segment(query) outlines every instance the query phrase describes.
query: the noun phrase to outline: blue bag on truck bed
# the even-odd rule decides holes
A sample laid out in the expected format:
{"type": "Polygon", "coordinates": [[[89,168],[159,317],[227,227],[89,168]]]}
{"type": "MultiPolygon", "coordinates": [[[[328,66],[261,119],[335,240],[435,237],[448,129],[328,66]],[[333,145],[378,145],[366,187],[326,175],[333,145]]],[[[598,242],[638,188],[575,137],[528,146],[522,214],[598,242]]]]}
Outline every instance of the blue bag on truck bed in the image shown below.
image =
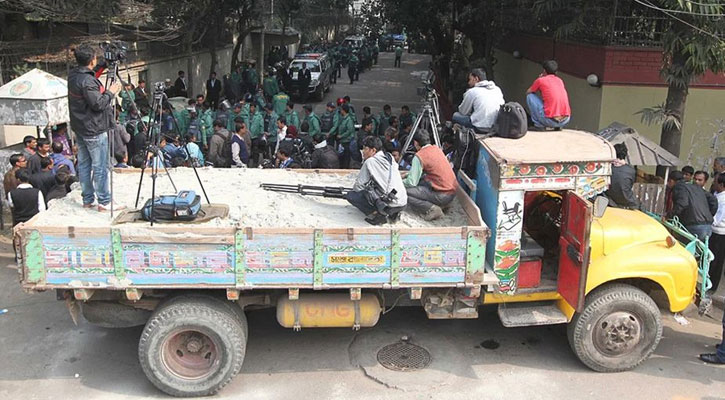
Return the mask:
{"type": "Polygon", "coordinates": [[[152,209],[152,199],[147,200],[141,211],[143,218],[148,221],[152,220],[187,221],[194,220],[198,214],[201,208],[200,196],[195,194],[193,190],[183,190],[175,195],[165,195],[159,196],[153,199],[153,216],[151,215],[152,209]]]}

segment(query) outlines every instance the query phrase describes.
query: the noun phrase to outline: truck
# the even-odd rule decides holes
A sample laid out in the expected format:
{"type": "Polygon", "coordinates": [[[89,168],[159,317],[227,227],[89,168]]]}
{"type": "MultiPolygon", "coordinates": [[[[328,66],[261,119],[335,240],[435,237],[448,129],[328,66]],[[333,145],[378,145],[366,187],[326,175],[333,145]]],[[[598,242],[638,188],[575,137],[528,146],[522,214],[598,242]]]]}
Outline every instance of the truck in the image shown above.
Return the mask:
{"type": "Polygon", "coordinates": [[[395,226],[318,228],[313,226],[251,227],[240,222],[225,229],[156,224],[139,231],[123,231],[118,227],[42,226],[30,221],[14,228],[21,286],[28,292],[56,290],[58,299],[66,302],[73,318],[83,315],[89,322],[108,327],[144,326],[138,347],[140,364],[149,380],[162,391],[173,396],[199,396],[217,393],[242,369],[249,327],[244,311],[274,306],[279,324],[291,329],[342,327],[373,329],[385,308],[396,304],[422,307],[430,319],[477,318],[479,306],[495,306],[504,327],[567,324],[569,344],[585,366],[602,373],[636,368],[654,352],[662,335],[662,318],[655,298],[666,298],[663,308],[678,313],[694,301],[699,273],[697,260],[657,219],[639,211],[607,207],[606,197],[599,196],[608,188],[615,154],[610,142],[587,132],[565,130],[553,132],[530,132],[520,140],[478,136],[470,145],[475,158],[475,172],[458,171],[460,185],[455,199],[465,212],[466,226],[417,228],[395,226]]]}

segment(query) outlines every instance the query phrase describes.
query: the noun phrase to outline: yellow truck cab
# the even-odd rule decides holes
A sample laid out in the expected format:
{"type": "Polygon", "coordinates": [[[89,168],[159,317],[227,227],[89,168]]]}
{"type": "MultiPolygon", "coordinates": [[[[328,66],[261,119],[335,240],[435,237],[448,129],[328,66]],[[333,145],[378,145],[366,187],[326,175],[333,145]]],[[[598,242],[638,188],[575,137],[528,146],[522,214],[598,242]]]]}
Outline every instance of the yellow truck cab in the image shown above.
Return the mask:
{"type": "Polygon", "coordinates": [[[483,304],[499,304],[499,314],[505,327],[569,323],[569,344],[582,362],[596,371],[619,371],[633,368],[646,359],[656,348],[662,333],[662,324],[658,307],[649,295],[653,290],[663,290],[669,302],[669,310],[676,313],[687,307],[694,297],[698,271],[696,260],[657,220],[640,211],[606,207],[606,198],[600,195],[608,189],[615,154],[612,145],[600,137],[583,131],[564,130],[549,132],[528,132],[523,138],[515,140],[495,137],[480,139],[475,182],[463,176],[492,234],[487,246],[487,270],[496,276],[497,284],[487,286],[482,296],[483,304]]]}

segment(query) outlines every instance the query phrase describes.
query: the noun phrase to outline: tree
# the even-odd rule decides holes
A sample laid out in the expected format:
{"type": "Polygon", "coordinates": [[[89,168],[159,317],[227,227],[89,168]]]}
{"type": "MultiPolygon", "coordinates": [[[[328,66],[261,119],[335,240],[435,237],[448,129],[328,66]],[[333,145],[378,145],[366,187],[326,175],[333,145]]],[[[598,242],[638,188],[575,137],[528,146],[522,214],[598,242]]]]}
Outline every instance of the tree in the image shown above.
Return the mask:
{"type": "Polygon", "coordinates": [[[360,10],[361,26],[361,30],[363,35],[377,41],[379,39],[386,21],[385,20],[382,14],[382,0],[366,0],[362,5],[360,10]]]}
{"type": "MultiPolygon", "coordinates": [[[[657,2],[662,6],[653,6],[672,19],[672,27],[663,35],[663,66],[661,73],[668,86],[668,90],[663,112],[673,123],[662,123],[660,145],[673,154],[679,156],[682,132],[682,122],[684,118],[686,102],[690,83],[697,78],[705,74],[708,70],[717,73],[725,71],[725,21],[724,17],[725,5],[719,0],[700,0],[696,2],[680,0],[665,0],[657,2]]],[[[658,169],[658,174],[664,175],[664,170],[658,169]]]]}
{"type": "MultiPolygon", "coordinates": [[[[640,22],[633,25],[642,34],[661,38],[663,57],[661,75],[668,87],[667,95],[664,104],[639,111],[644,122],[662,122],[660,145],[673,154],[679,156],[682,133],[682,123],[684,118],[689,85],[708,71],[719,73],[725,70],[725,4],[720,0],[637,0],[626,2],[587,0],[534,0],[534,11],[544,31],[550,30],[556,36],[570,36],[584,32],[590,34],[599,33],[603,42],[607,40],[607,25],[602,26],[602,15],[617,18],[614,14],[640,16],[640,22]],[[647,12],[666,17],[663,22],[652,23],[647,16],[647,12]]],[[[664,168],[658,168],[658,175],[664,175],[664,168]]]]}
{"type": "Polygon", "coordinates": [[[405,30],[409,37],[417,37],[427,42],[430,48],[439,83],[445,88],[449,88],[451,59],[453,55],[455,34],[453,26],[454,15],[457,5],[457,1],[443,2],[436,0],[381,0],[382,6],[382,16],[388,23],[388,29],[398,33],[405,30]]]}
{"type": "Polygon", "coordinates": [[[282,22],[282,35],[284,36],[288,27],[293,16],[299,13],[302,7],[302,0],[276,0],[275,5],[276,10],[275,11],[282,22]]]}
{"type": "Polygon", "coordinates": [[[494,80],[494,66],[496,61],[494,55],[494,50],[495,46],[503,35],[504,29],[501,23],[500,12],[500,4],[501,0],[469,0],[458,2],[457,17],[454,21],[454,28],[464,34],[471,44],[472,53],[469,57],[470,61],[480,61],[489,79],[494,80]]]}
{"type": "Polygon", "coordinates": [[[238,7],[233,10],[232,16],[234,20],[234,34],[237,39],[232,52],[230,71],[234,71],[239,63],[239,54],[245,38],[255,29],[260,29],[264,26],[258,21],[261,14],[256,0],[248,0],[246,1],[241,1],[238,7]]]}

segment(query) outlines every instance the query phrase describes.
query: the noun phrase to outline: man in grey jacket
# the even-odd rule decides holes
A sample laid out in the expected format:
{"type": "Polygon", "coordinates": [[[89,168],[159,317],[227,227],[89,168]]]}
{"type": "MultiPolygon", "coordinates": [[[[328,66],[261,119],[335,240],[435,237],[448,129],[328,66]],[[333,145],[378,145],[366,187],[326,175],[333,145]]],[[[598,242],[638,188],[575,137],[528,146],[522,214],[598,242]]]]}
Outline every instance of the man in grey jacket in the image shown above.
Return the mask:
{"type": "Polygon", "coordinates": [[[225,168],[230,166],[231,160],[231,144],[227,143],[228,140],[231,134],[224,126],[223,122],[219,120],[215,120],[213,124],[214,133],[210,140],[209,150],[207,156],[207,162],[218,168],[225,168]],[[229,148],[225,150],[225,144],[229,144],[229,148]]]}
{"type": "Polygon", "coordinates": [[[468,76],[468,81],[469,89],[465,92],[463,100],[459,106],[458,111],[454,113],[452,121],[462,126],[476,129],[478,132],[485,133],[489,132],[495,123],[500,107],[505,103],[502,92],[493,81],[487,81],[485,71],[479,68],[471,69],[471,71],[468,76]]]}
{"type": "Polygon", "coordinates": [[[68,95],[71,126],[76,135],[78,151],[78,175],[82,189],[83,207],[92,208],[97,197],[99,211],[111,210],[111,196],[108,185],[109,145],[109,130],[114,128],[113,109],[113,98],[121,89],[121,83],[114,82],[108,89],[104,88],[96,77],[93,70],[97,63],[97,59],[94,49],[89,44],[78,45],[74,52],[78,66],[70,71],[68,78],[68,95]]]}
{"type": "Polygon", "coordinates": [[[367,136],[363,141],[363,155],[364,161],[353,188],[346,196],[347,200],[366,215],[365,221],[373,225],[380,225],[386,222],[393,222],[398,220],[400,214],[407,204],[407,193],[398,169],[398,165],[392,156],[382,150],[382,141],[377,136],[367,136]]]}

